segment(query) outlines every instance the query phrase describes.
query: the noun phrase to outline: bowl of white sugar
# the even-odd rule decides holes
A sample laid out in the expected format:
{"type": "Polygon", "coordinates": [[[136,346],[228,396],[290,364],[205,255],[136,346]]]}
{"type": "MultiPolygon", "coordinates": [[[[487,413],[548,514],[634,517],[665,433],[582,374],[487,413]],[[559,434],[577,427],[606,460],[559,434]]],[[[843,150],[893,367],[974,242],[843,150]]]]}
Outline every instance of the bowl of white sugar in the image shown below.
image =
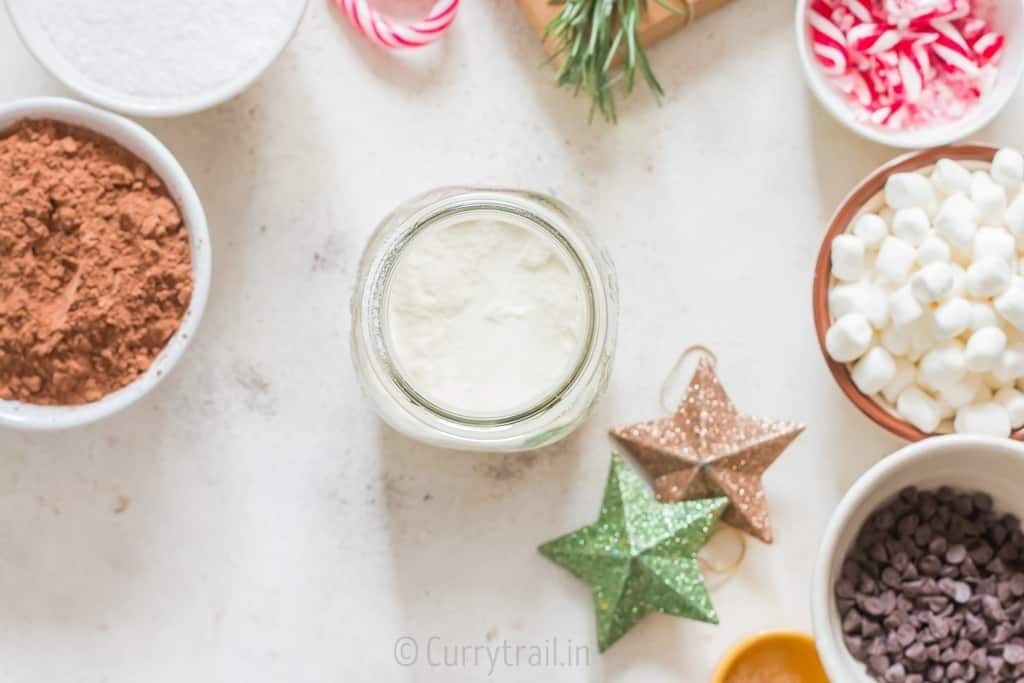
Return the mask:
{"type": "Polygon", "coordinates": [[[137,116],[180,116],[213,107],[236,96],[255,82],[283,51],[298,28],[309,0],[36,0],[7,0],[8,10],[21,39],[46,70],[80,96],[106,108],[137,116]]]}
{"type": "Polygon", "coordinates": [[[372,235],[364,252],[352,304],[352,353],[357,376],[380,416],[396,429],[417,440],[452,448],[488,451],[528,450],[556,442],[581,424],[607,386],[616,339],[617,289],[612,263],[578,214],[554,199],[536,193],[478,188],[445,188],[414,198],[389,215],[372,235]]]}
{"type": "Polygon", "coordinates": [[[1024,438],[1024,194],[1024,157],[1017,150],[965,143],[901,156],[875,170],[850,193],[833,217],[818,257],[813,292],[814,319],[820,346],[835,380],[854,405],[884,429],[912,441],[943,432],[1024,438]]]}

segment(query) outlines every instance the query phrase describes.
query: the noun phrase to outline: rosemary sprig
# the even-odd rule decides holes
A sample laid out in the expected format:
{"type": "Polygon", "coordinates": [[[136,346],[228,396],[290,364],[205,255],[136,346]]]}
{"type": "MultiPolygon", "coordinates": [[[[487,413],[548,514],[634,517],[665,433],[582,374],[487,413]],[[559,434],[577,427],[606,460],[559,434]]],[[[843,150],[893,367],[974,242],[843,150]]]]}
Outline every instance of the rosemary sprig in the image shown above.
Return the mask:
{"type": "MultiPolygon", "coordinates": [[[[600,111],[607,121],[614,123],[616,119],[614,87],[621,79],[625,94],[630,94],[634,87],[638,70],[659,102],[664,93],[653,71],[644,48],[638,38],[638,27],[640,20],[647,10],[647,0],[550,0],[551,4],[563,5],[562,10],[545,28],[543,38],[554,40],[556,47],[551,60],[561,60],[556,75],[556,84],[573,89],[574,95],[582,91],[588,92],[592,100],[591,121],[595,111],[600,111]],[[623,61],[621,68],[615,70],[612,63],[621,50],[623,61]]],[[[660,6],[681,14],[682,8],[673,5],[667,0],[655,0],[660,6]]]]}

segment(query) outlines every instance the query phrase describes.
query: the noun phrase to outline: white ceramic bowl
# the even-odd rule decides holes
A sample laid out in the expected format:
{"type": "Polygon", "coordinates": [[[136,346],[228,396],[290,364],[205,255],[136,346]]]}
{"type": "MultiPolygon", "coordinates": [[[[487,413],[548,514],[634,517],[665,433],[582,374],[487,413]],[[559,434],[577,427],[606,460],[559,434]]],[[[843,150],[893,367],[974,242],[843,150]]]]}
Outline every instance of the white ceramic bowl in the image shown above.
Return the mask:
{"type": "Polygon", "coordinates": [[[180,116],[211,108],[231,99],[250,87],[282,53],[295,34],[307,9],[308,0],[296,0],[294,17],[287,31],[282,33],[270,50],[239,72],[236,78],[208,91],[174,99],[140,97],[116,91],[89,78],[54,45],[49,34],[39,20],[36,10],[41,0],[7,0],[7,8],[13,23],[23,42],[39,63],[57,79],[81,97],[99,106],[133,116],[161,117],[180,116]]]}
{"type": "Polygon", "coordinates": [[[1024,499],[1021,495],[1021,483],[1024,479],[1024,445],[1012,440],[977,436],[951,435],[934,437],[910,445],[877,463],[851,487],[832,516],[820,547],[812,582],[812,619],[817,648],[829,679],[838,683],[874,683],[865,670],[848,652],[842,638],[841,623],[833,591],[844,560],[861,527],[873,512],[908,485],[932,489],[946,484],[959,489],[985,491],[993,496],[997,511],[1024,516],[1024,499]]]}
{"type": "Polygon", "coordinates": [[[89,424],[121,411],[151,391],[173,368],[194,336],[204,310],[210,286],[212,262],[206,217],[198,196],[185,172],[165,146],[143,127],[120,116],[71,100],[56,98],[22,99],[8,104],[0,104],[0,133],[22,119],[47,119],[60,121],[94,131],[115,141],[147,163],[163,181],[180,210],[189,235],[194,283],[192,298],[180,327],[147,371],[130,384],[96,402],[77,406],[40,406],[0,400],[0,426],[26,430],[58,430],[89,424]]]}
{"type": "Polygon", "coordinates": [[[811,0],[797,0],[795,21],[798,52],[808,84],[822,105],[841,123],[856,133],[872,141],[897,148],[926,148],[948,144],[970,136],[989,123],[1005,106],[1017,88],[1024,70],[1024,4],[1019,0],[997,0],[993,24],[996,29],[1004,33],[1006,40],[995,86],[964,117],[956,121],[909,131],[893,131],[857,120],[845,99],[826,76],[812,53],[812,42],[806,14],[811,0]]]}

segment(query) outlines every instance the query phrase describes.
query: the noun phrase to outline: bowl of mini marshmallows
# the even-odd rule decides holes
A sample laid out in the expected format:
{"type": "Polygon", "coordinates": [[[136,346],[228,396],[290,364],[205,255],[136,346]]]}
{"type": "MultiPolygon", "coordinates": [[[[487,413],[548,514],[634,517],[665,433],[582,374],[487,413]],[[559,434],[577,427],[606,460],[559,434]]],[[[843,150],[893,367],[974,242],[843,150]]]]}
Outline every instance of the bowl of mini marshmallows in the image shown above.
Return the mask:
{"type": "Polygon", "coordinates": [[[868,417],[892,433],[911,441],[948,432],[1021,438],[1024,419],[1024,275],[1021,258],[1024,241],[1024,158],[1019,151],[982,145],[957,145],[904,155],[882,166],[861,182],[841,204],[832,219],[817,261],[813,291],[814,316],[818,340],[830,370],[845,395],[868,417]]]}

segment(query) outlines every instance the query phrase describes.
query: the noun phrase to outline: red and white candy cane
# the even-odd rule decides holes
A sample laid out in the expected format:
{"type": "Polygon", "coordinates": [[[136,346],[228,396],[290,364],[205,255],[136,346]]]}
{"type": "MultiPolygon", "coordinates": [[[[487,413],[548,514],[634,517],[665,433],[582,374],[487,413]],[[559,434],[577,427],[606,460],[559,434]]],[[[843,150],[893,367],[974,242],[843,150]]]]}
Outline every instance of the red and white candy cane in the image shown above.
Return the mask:
{"type": "Polygon", "coordinates": [[[446,32],[455,19],[460,0],[438,0],[433,7],[426,18],[418,22],[406,25],[396,24],[385,17],[371,6],[368,0],[335,0],[339,7],[364,36],[381,46],[389,48],[412,48],[421,47],[437,40],[446,32]]]}

